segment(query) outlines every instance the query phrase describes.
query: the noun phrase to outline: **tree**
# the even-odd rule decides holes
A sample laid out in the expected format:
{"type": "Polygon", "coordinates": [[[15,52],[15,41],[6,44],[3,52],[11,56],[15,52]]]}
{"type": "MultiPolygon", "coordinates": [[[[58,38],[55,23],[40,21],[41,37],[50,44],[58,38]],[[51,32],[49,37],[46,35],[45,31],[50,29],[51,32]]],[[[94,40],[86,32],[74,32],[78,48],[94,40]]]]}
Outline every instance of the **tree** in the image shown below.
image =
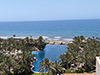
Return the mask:
{"type": "Polygon", "coordinates": [[[45,72],[45,74],[48,70],[49,71],[51,63],[48,58],[46,58],[40,62],[40,67],[41,65],[40,72],[45,72]]]}
{"type": "Polygon", "coordinates": [[[59,75],[63,73],[64,73],[65,69],[65,67],[64,69],[58,61],[49,61],[49,59],[47,58],[43,60],[40,62],[41,67],[40,68],[40,72],[44,73],[42,72],[46,73],[48,70],[48,75],[55,75],[59,74],[59,75]]]}
{"type": "MultiPolygon", "coordinates": [[[[32,39],[29,39],[28,37],[24,39],[11,38],[7,39],[0,39],[0,74],[2,71],[2,74],[7,75],[13,75],[11,74],[18,75],[23,75],[21,74],[25,75],[29,74],[31,71],[31,62],[33,62],[34,58],[33,58],[34,56],[32,55],[32,51],[36,50],[34,48],[34,47],[38,47],[39,46],[43,43],[44,43],[42,40],[42,43],[38,43],[41,41],[35,40],[37,41],[37,45],[33,43],[35,43],[36,42],[32,39]]],[[[43,46],[44,48],[45,46],[45,45],[43,46]]],[[[40,48],[44,49],[42,47],[40,48]]]]}
{"type": "Polygon", "coordinates": [[[100,39],[98,38],[92,37],[94,38],[87,38],[87,39],[82,36],[77,36],[79,37],[75,37],[72,43],[69,43],[67,49],[69,50],[67,52],[60,56],[61,62],[62,60],[62,66],[66,68],[67,69],[68,69],[71,67],[71,63],[72,64],[81,63],[79,64],[84,63],[83,69],[84,67],[85,71],[85,72],[89,72],[95,70],[96,60],[96,56],[100,55],[100,39]]]}
{"type": "Polygon", "coordinates": [[[55,75],[59,74],[60,75],[64,73],[65,72],[65,68],[64,68],[60,65],[62,64],[57,61],[52,61],[52,63],[48,72],[49,75],[55,75]]]}

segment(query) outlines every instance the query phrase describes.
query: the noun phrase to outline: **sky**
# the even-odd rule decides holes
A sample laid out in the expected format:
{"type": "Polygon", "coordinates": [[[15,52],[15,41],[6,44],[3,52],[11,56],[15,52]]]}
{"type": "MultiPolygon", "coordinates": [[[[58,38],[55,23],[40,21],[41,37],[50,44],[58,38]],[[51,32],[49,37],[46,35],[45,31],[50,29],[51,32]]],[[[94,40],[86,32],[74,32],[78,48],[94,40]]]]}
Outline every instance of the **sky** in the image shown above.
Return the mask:
{"type": "Polygon", "coordinates": [[[100,19],[100,0],[0,0],[0,21],[39,21],[44,20],[42,21],[49,20],[64,20],[81,19],[100,19]]]}

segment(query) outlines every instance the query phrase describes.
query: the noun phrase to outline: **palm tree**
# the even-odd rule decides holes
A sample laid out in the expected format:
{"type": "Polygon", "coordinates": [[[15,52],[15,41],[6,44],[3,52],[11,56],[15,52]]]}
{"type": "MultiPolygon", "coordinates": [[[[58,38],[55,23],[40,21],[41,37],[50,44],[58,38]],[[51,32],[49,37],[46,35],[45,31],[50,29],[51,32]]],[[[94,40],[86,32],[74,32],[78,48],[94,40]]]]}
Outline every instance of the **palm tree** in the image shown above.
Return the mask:
{"type": "Polygon", "coordinates": [[[60,65],[62,64],[57,61],[54,61],[50,62],[48,58],[45,59],[40,62],[41,67],[40,68],[40,72],[43,72],[41,73],[45,72],[45,74],[48,70],[48,75],[55,75],[59,74],[59,75],[63,73],[64,73],[65,69],[66,68],[64,68],[60,65]]]}
{"type": "Polygon", "coordinates": [[[87,72],[95,70],[96,60],[96,56],[100,55],[100,39],[98,38],[94,38],[96,37],[86,39],[82,36],[77,36],[79,37],[75,37],[73,41],[73,43],[68,44],[68,48],[67,46],[68,51],[62,55],[61,54],[60,58],[62,62],[61,64],[63,64],[61,65],[67,69],[70,68],[70,64],[80,63],[84,63],[84,66],[83,67],[85,70],[87,72]],[[84,40],[86,41],[83,41],[84,40]]]}
{"type": "Polygon", "coordinates": [[[4,45],[0,46],[0,71],[5,75],[9,75],[7,74],[11,75],[13,73],[15,75],[17,75],[22,74],[20,75],[25,74],[23,75],[30,73],[31,71],[31,62],[33,62],[33,59],[32,50],[34,50],[34,43],[33,39],[27,39],[29,38],[23,39],[10,38],[8,39],[2,39],[4,40],[0,39],[0,43],[4,43],[2,44],[4,45]],[[21,51],[21,53],[17,53],[16,51],[21,51]]]}
{"type": "Polygon", "coordinates": [[[48,58],[46,58],[40,62],[40,67],[41,65],[40,70],[40,72],[45,72],[45,74],[48,70],[49,71],[51,63],[48,58]]]}
{"type": "Polygon", "coordinates": [[[62,64],[57,61],[52,61],[52,63],[48,72],[49,75],[51,75],[50,73],[52,73],[52,75],[56,75],[58,74],[61,75],[63,72],[64,74],[65,68],[64,68],[60,65],[62,64]]]}

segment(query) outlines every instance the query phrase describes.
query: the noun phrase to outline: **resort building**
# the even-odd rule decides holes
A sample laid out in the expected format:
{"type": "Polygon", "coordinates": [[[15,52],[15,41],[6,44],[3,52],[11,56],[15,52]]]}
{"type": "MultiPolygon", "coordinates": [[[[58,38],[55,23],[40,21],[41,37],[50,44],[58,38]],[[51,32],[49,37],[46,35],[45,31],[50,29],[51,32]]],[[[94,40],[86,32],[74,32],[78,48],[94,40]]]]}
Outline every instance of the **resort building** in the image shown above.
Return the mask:
{"type": "Polygon", "coordinates": [[[100,75],[100,57],[96,57],[96,75],[100,75]]]}

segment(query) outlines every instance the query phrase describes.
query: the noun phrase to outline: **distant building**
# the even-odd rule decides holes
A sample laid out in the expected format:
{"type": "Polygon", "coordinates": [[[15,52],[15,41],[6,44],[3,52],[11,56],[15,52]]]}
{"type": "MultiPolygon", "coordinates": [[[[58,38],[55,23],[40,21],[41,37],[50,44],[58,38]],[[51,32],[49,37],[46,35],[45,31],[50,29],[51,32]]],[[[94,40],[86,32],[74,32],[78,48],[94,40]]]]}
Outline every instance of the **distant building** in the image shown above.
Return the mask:
{"type": "Polygon", "coordinates": [[[96,75],[100,75],[100,57],[96,57],[96,75]]]}

